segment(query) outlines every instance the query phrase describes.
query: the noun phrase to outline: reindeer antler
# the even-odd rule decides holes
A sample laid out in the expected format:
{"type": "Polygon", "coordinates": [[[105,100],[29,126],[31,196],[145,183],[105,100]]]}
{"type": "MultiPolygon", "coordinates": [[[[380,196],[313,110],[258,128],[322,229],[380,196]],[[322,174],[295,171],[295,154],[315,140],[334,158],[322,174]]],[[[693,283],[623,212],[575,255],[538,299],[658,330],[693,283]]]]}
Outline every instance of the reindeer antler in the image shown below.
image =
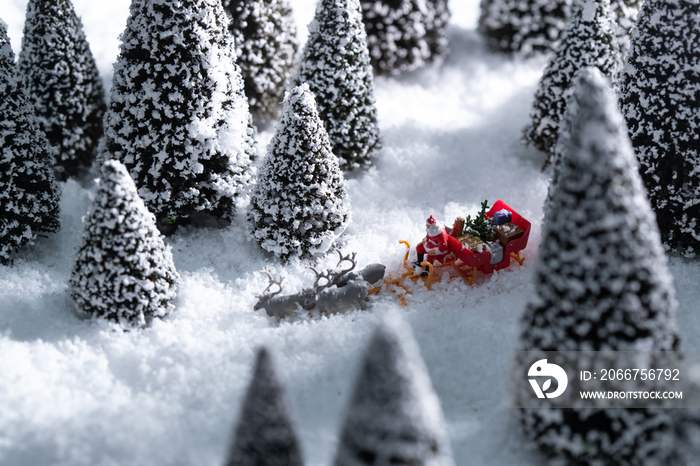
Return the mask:
{"type": "Polygon", "coordinates": [[[332,283],[331,276],[331,271],[327,270],[322,273],[317,272],[313,267],[308,267],[313,271],[316,276],[316,279],[313,286],[314,289],[318,290],[319,288],[322,289],[329,287],[332,283]],[[323,286],[319,286],[319,282],[323,279],[327,279],[327,283],[323,286]]]}
{"type": "Polygon", "coordinates": [[[341,252],[337,250],[338,253],[340,258],[336,266],[337,268],[342,263],[345,261],[349,261],[352,265],[349,269],[345,270],[341,270],[339,275],[337,276],[341,276],[351,271],[355,268],[357,263],[356,263],[355,259],[356,255],[356,252],[353,252],[350,256],[350,254],[343,256],[341,252]]]}
{"type": "Polygon", "coordinates": [[[259,299],[265,297],[271,297],[281,293],[282,289],[283,289],[282,284],[284,277],[281,277],[278,281],[272,278],[269,272],[265,271],[263,272],[268,276],[269,282],[268,286],[263,291],[260,296],[254,296],[259,299]],[[266,296],[266,292],[274,285],[277,285],[279,288],[279,290],[266,296]]]}

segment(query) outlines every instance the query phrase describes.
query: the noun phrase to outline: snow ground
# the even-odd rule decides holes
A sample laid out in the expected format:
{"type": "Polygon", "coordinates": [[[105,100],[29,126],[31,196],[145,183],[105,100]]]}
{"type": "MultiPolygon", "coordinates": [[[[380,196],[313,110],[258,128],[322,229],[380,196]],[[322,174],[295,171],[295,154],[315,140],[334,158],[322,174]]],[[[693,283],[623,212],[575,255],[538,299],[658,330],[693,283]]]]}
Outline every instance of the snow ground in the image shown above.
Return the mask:
{"type": "MultiPolygon", "coordinates": [[[[415,243],[423,237],[423,222],[431,213],[450,223],[455,216],[476,213],[482,199],[503,199],[534,224],[524,266],[478,279],[473,288],[458,282],[438,283],[432,293],[412,284],[407,308],[388,292],[373,298],[373,308],[324,319],[277,323],[252,310],[256,295],[267,285],[261,268],[268,266],[284,277],[288,292],[311,284],[313,276],[301,263],[282,267],[245,239],[242,214],[228,229],[185,229],[169,239],[182,280],[174,314],[145,330],[125,333],[74,316],[66,284],[82,231],[81,219],[90,204],[91,192],[72,181],[65,183],[62,206],[63,231],[24,250],[13,268],[0,267],[0,465],[17,466],[44,465],[222,465],[258,344],[266,344],[273,353],[288,392],[308,466],[329,465],[357,364],[372,327],[385,315],[398,312],[411,324],[448,420],[456,465],[541,465],[544,459],[525,450],[507,403],[507,352],[515,348],[519,317],[530,294],[532,271],[540,236],[541,206],[547,190],[547,175],[539,171],[543,156],[520,145],[519,137],[544,60],[514,61],[487,53],[474,30],[479,0],[452,0],[451,55],[441,69],[426,69],[399,79],[376,79],[376,94],[384,147],[373,169],[354,175],[348,183],[354,219],[344,238],[343,252],[357,251],[360,267],[378,261],[398,273],[404,250],[400,238],[415,243]]],[[[96,2],[73,0],[107,84],[128,11],[129,1],[96,2]]],[[[697,280],[700,261],[672,258],[671,264],[680,303],[678,322],[684,351],[700,351],[697,280]]],[[[19,50],[26,0],[11,0],[3,12],[15,50],[19,50]]],[[[292,0],[303,38],[313,13],[314,0],[292,0]]],[[[270,140],[270,131],[260,133],[260,141],[270,140]]],[[[332,256],[320,266],[335,265],[332,256]]]]}

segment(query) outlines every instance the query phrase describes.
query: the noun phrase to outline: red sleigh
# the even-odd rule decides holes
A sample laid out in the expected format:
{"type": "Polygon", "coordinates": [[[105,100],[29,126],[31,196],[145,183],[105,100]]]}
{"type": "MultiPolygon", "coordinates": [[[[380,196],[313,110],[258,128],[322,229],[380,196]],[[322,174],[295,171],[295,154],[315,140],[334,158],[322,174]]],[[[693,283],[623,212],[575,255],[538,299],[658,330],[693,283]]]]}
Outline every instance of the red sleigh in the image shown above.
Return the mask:
{"type": "MultiPolygon", "coordinates": [[[[427,276],[417,275],[414,266],[407,261],[412,246],[406,241],[399,241],[408,248],[403,261],[403,266],[406,270],[401,276],[395,279],[385,279],[386,284],[399,286],[405,289],[400,283],[403,279],[408,278],[414,281],[422,279],[430,291],[432,282],[440,281],[442,277],[436,273],[436,269],[450,267],[457,273],[456,277],[460,277],[471,284],[473,284],[479,271],[485,274],[490,274],[495,270],[505,269],[511,265],[511,258],[521,265],[525,259],[519,254],[527,245],[531,227],[530,223],[502,200],[497,200],[485,215],[486,219],[491,220],[496,212],[506,210],[510,212],[510,221],[508,226],[497,230],[498,239],[490,244],[479,248],[470,248],[467,243],[471,240],[470,235],[453,236],[448,243],[449,253],[439,257],[433,257],[431,262],[423,262],[419,265],[429,268],[427,276]],[[492,257],[492,250],[502,250],[502,260],[494,261],[492,257]]],[[[402,305],[406,302],[402,299],[402,305]]]]}

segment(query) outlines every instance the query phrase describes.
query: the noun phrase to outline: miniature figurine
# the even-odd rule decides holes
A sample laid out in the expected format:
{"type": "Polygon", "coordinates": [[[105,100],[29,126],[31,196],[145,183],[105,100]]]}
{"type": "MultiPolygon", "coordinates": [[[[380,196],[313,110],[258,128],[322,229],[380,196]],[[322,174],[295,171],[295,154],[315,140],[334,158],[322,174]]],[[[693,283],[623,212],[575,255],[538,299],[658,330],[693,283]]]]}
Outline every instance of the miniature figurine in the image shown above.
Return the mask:
{"type": "MultiPolygon", "coordinates": [[[[462,250],[464,246],[448,232],[445,226],[441,223],[432,214],[426,221],[426,236],[420,244],[416,247],[417,257],[416,266],[420,266],[423,262],[426,254],[429,256],[427,260],[431,265],[436,259],[443,263],[449,259],[451,254],[455,260],[457,257],[456,253],[462,250]]],[[[421,276],[427,276],[430,268],[426,266],[424,270],[421,272],[421,276]]]]}

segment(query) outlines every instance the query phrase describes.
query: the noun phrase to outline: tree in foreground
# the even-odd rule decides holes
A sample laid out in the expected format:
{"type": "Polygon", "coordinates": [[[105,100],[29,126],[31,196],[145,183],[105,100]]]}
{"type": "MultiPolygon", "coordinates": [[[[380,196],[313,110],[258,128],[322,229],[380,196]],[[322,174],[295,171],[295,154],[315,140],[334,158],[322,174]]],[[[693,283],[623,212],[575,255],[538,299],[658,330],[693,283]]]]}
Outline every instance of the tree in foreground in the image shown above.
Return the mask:
{"type": "Polygon", "coordinates": [[[585,0],[575,5],[573,15],[552,58],[544,72],[535,95],[530,125],[524,129],[524,138],[525,142],[546,153],[547,157],[546,166],[550,163],[554,154],[555,145],[560,131],[559,127],[565,111],[567,94],[577,73],[586,66],[597,66],[607,77],[616,80],[621,67],[621,59],[617,42],[613,14],[610,8],[609,0],[585,0]]]}
{"type": "Polygon", "coordinates": [[[94,160],[99,140],[103,133],[102,119],[106,108],[104,90],[95,62],[84,33],[80,19],[76,15],[70,0],[30,0],[28,4],[21,51],[18,62],[19,70],[27,86],[28,94],[39,122],[51,145],[57,149],[56,164],[56,176],[62,180],[87,172],[94,160]]]}
{"type": "MultiPolygon", "coordinates": [[[[597,68],[589,68],[580,73],[568,105],[567,118],[572,118],[570,134],[563,140],[556,184],[552,187],[535,274],[534,296],[526,307],[522,322],[520,346],[525,351],[668,351],[676,348],[678,339],[675,323],[675,302],[672,282],[651,209],[646,198],[626,129],[610,84],[597,68]]],[[[672,426],[667,412],[641,409],[581,410],[573,409],[523,410],[522,420],[525,430],[543,451],[570,464],[634,465],[659,464],[667,453],[663,446],[672,426]]]]}
{"type": "Polygon", "coordinates": [[[244,83],[244,90],[249,102],[250,110],[259,125],[279,116],[280,105],[283,99],[286,85],[292,78],[296,64],[296,56],[298,48],[296,26],[288,0],[224,0],[224,7],[232,19],[229,28],[233,37],[236,48],[237,63],[240,67],[244,83]]]}
{"type": "Polygon", "coordinates": [[[114,158],[123,162],[131,174],[146,205],[155,214],[159,227],[167,231],[187,222],[193,214],[201,212],[226,221],[233,216],[237,198],[248,186],[251,180],[249,165],[253,152],[252,126],[240,71],[236,65],[233,40],[227,29],[228,21],[220,0],[133,0],[114,71],[110,105],[105,117],[105,159],[114,158]]]}
{"type": "Polygon", "coordinates": [[[426,16],[425,5],[421,5],[420,0],[362,0],[361,4],[364,24],[367,32],[367,41],[371,64],[376,74],[396,76],[403,72],[414,70],[424,65],[430,57],[430,49],[426,36],[426,16]]]}
{"type": "Polygon", "coordinates": [[[361,363],[342,428],[335,460],[335,466],[387,465],[391,464],[404,465],[453,466],[447,431],[439,400],[433,389],[428,373],[415,342],[407,326],[398,322],[388,322],[379,326],[372,336],[361,363]]]}
{"type": "Polygon", "coordinates": [[[309,26],[309,37],[303,50],[298,72],[295,80],[297,84],[307,83],[315,96],[319,114],[329,135],[333,152],[340,158],[341,169],[346,170],[368,165],[374,150],[378,148],[379,135],[374,97],[374,84],[359,0],[321,0],[317,7],[314,20],[309,26]]]}
{"type": "Polygon", "coordinates": [[[153,214],[148,211],[125,167],[119,161],[109,160],[103,165],[100,182],[92,208],[85,221],[85,230],[81,246],[78,252],[69,283],[71,297],[81,311],[94,317],[101,317],[119,323],[126,328],[146,325],[153,317],[164,317],[172,308],[171,302],[176,296],[175,290],[179,275],[175,269],[170,248],[166,247],[156,226],[153,214]]]}
{"type": "Polygon", "coordinates": [[[641,173],[658,220],[663,242],[680,252],[700,253],[700,113],[697,108],[700,94],[700,41],[697,36],[700,26],[700,3],[681,0],[648,0],[642,5],[631,50],[621,82],[621,106],[629,128],[629,132],[640,166],[641,173]]]}
{"type": "Polygon", "coordinates": [[[546,52],[554,48],[570,17],[573,0],[481,0],[480,7],[481,12],[478,27],[479,32],[485,37],[489,48],[495,51],[506,53],[517,53],[527,56],[537,52],[546,52]]]}
{"type": "Polygon", "coordinates": [[[285,97],[283,113],[275,134],[268,147],[268,154],[262,163],[248,214],[248,224],[251,235],[261,247],[286,261],[295,257],[306,257],[325,252],[344,230],[349,220],[349,216],[343,175],[339,168],[337,157],[332,153],[328,136],[319,117],[313,95],[307,85],[303,84],[292,89],[285,97]]]}
{"type": "Polygon", "coordinates": [[[7,25],[0,20],[0,111],[0,205],[0,264],[8,264],[12,254],[24,245],[29,244],[42,232],[57,232],[60,228],[59,206],[60,200],[60,189],[55,179],[53,170],[54,154],[35,117],[24,87],[15,64],[14,55],[7,32],[7,25]]]}
{"type": "Polygon", "coordinates": [[[303,464],[297,437],[295,433],[283,387],[279,380],[269,352],[263,348],[258,351],[253,377],[248,387],[243,403],[240,416],[228,457],[226,466],[299,466],[303,464]]]}

